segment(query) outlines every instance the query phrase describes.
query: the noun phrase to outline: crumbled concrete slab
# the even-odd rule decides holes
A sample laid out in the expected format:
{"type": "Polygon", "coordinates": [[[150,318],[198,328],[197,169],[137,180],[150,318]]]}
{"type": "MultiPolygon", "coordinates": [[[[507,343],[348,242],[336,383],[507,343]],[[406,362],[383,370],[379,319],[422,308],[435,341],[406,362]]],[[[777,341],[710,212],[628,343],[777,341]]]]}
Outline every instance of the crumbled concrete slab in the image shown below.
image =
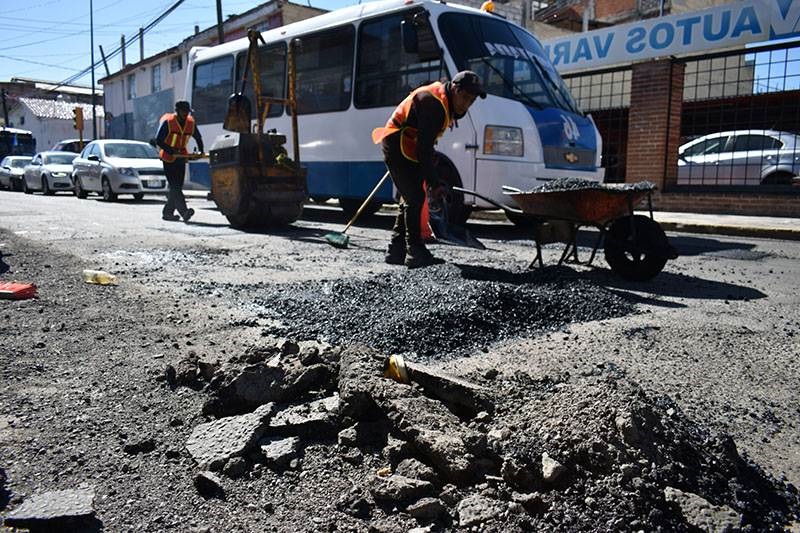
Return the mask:
{"type": "Polygon", "coordinates": [[[194,459],[201,467],[216,470],[220,469],[230,457],[243,455],[254,446],[263,435],[274,413],[274,404],[269,403],[248,414],[224,418],[200,425],[195,428],[186,443],[186,447],[194,459]]]}
{"type": "Polygon", "coordinates": [[[4,526],[52,531],[58,531],[80,520],[90,520],[94,515],[95,511],[93,506],[94,494],[93,490],[83,489],[46,492],[32,497],[24,501],[22,505],[12,511],[5,517],[4,526]]]}

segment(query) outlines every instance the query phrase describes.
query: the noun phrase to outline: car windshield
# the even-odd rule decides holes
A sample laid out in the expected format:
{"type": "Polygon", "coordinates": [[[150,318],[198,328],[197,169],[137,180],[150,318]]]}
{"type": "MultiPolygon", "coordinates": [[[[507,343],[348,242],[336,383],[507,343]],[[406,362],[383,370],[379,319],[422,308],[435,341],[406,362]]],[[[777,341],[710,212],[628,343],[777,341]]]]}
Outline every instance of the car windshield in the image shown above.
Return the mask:
{"type": "Polygon", "coordinates": [[[77,154],[53,154],[44,156],[44,164],[60,164],[67,165],[72,164],[73,160],[77,157],[77,154]]]}
{"type": "Polygon", "coordinates": [[[129,158],[136,159],[151,159],[158,158],[158,153],[152,146],[145,144],[119,143],[104,144],[104,152],[107,157],[129,158]]]}
{"type": "Polygon", "coordinates": [[[22,159],[12,159],[10,162],[10,167],[13,168],[22,168],[28,164],[31,160],[31,158],[24,158],[22,159]]]}
{"type": "Polygon", "coordinates": [[[479,74],[484,83],[487,92],[501,97],[515,99],[527,105],[540,108],[555,107],[575,113],[581,113],[564,83],[547,57],[543,48],[531,34],[500,19],[456,13],[446,13],[439,18],[440,31],[459,70],[472,70],[479,74]]]}

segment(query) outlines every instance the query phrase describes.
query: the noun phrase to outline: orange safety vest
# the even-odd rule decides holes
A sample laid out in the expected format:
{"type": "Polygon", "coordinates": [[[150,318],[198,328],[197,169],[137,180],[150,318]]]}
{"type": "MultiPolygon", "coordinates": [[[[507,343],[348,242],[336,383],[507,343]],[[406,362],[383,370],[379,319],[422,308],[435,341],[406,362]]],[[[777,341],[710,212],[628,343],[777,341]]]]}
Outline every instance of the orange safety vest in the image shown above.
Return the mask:
{"type": "Polygon", "coordinates": [[[383,139],[398,131],[402,132],[400,145],[403,156],[411,161],[418,162],[416,155],[416,146],[418,134],[417,128],[411,127],[406,123],[414,98],[418,93],[426,91],[431,93],[443,106],[445,114],[445,118],[436,139],[442,136],[451,122],[449,110],[449,103],[444,84],[440,82],[435,82],[429,85],[420,87],[411,92],[395,109],[384,127],[376,128],[372,131],[372,139],[375,144],[381,143],[383,139]]]}
{"type": "MultiPolygon", "coordinates": [[[[188,154],[187,146],[194,133],[195,121],[191,115],[188,116],[183,127],[179,124],[177,112],[165,115],[168,126],[168,133],[164,143],[183,154],[188,154]]],[[[162,148],[160,151],[160,159],[166,162],[174,162],[177,158],[173,155],[167,154],[162,148]]]]}

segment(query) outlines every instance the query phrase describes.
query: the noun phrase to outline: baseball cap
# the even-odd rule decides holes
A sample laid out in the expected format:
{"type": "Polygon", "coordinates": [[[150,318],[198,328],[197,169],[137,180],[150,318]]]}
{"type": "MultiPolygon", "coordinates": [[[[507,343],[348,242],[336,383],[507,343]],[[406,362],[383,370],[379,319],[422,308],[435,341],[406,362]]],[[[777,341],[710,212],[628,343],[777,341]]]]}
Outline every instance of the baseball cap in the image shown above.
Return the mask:
{"type": "Polygon", "coordinates": [[[191,106],[189,102],[184,100],[180,101],[175,102],[175,109],[176,111],[181,110],[186,110],[184,111],[192,112],[191,106]]]}
{"type": "Polygon", "coordinates": [[[456,74],[452,80],[452,85],[481,98],[486,98],[486,93],[479,77],[474,71],[465,70],[456,74]]]}

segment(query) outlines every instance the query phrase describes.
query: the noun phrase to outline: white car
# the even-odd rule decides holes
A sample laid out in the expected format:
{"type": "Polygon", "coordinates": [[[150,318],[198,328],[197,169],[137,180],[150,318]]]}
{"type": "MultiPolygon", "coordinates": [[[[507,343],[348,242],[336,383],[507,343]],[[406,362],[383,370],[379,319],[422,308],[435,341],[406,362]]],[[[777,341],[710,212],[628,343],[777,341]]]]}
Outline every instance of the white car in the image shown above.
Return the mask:
{"type": "Polygon", "coordinates": [[[800,136],[792,133],[770,130],[737,130],[710,134],[696,139],[679,147],[678,154],[678,185],[791,185],[794,178],[800,174],[800,136]]]}
{"type": "Polygon", "coordinates": [[[40,191],[47,195],[51,195],[60,190],[68,191],[72,189],[71,173],[72,169],[72,161],[76,157],[75,153],[66,152],[45,151],[36,154],[24,168],[22,188],[26,194],[31,194],[35,191],[40,191]]]}
{"type": "Polygon", "coordinates": [[[14,191],[22,191],[22,178],[24,171],[24,167],[31,161],[32,157],[28,156],[6,156],[0,163],[0,188],[5,188],[14,191]]]}
{"type": "Polygon", "coordinates": [[[74,194],[83,200],[91,192],[100,193],[105,201],[115,201],[119,194],[132,194],[135,200],[141,200],[145,194],[166,194],[168,190],[167,183],[162,163],[155,148],[147,143],[138,141],[106,139],[93,141],[86,146],[79,156],[74,159],[72,167],[72,174],[74,185],[74,194]]]}

